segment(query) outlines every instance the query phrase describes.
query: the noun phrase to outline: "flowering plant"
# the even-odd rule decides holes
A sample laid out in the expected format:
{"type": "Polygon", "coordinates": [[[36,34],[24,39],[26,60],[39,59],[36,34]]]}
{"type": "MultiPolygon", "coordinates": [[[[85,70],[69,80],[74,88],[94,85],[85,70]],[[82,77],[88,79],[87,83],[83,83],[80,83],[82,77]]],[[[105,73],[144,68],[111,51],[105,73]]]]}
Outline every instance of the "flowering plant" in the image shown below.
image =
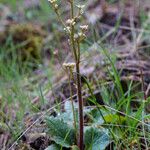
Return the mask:
{"type": "Polygon", "coordinates": [[[83,14],[84,10],[84,5],[78,5],[76,6],[78,10],[77,14],[75,14],[74,7],[74,0],[68,0],[68,1],[70,5],[70,17],[65,23],[61,17],[59,10],[59,7],[57,3],[57,0],[48,0],[50,3],[60,21],[64,27],[64,29],[69,37],[69,39],[68,39],[74,58],[74,62],[76,63],[70,63],[68,64],[64,63],[64,66],[68,68],[73,68],[71,67],[75,65],[76,71],[76,78],[77,90],[78,100],[79,106],[78,104],[79,120],[79,129],[78,133],[79,137],[76,138],[79,139],[78,144],[78,148],[79,146],[80,150],[83,150],[83,144],[84,146],[83,139],[83,129],[84,125],[83,110],[82,90],[81,85],[80,66],[80,44],[86,37],[86,35],[85,34],[88,29],[88,25],[80,25],[80,27],[77,26],[77,22],[79,21],[83,14]],[[77,29],[75,28],[78,27],[77,29]]]}

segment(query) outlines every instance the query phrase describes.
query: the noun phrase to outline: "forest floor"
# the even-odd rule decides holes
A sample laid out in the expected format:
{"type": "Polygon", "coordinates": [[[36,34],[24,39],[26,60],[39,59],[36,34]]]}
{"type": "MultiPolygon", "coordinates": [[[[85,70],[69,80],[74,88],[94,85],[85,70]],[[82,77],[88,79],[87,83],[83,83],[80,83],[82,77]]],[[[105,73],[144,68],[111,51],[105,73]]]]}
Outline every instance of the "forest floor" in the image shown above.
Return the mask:
{"type": "MultiPolygon", "coordinates": [[[[64,30],[52,9],[48,1],[32,0],[0,0],[0,150],[33,150],[42,150],[47,148],[47,150],[70,149],[75,150],[76,141],[71,141],[64,135],[57,134],[52,131],[56,130],[52,126],[56,127],[59,132],[66,133],[68,125],[73,124],[73,119],[70,89],[70,84],[67,73],[63,66],[63,62],[73,62],[71,51],[68,41],[68,37],[65,35],[64,30]],[[59,125],[57,124],[62,124],[62,129],[59,125]]],[[[82,92],[84,103],[85,148],[87,150],[97,150],[97,144],[101,146],[101,149],[111,150],[116,149],[120,150],[129,149],[139,149],[146,150],[150,149],[150,104],[150,35],[150,0],[89,0],[85,1],[81,1],[76,1],[76,5],[80,3],[85,4],[85,10],[83,18],[81,20],[81,24],[87,24],[89,27],[86,40],[81,44],[81,72],[82,92]],[[93,140],[93,145],[88,144],[93,140]]],[[[69,9],[67,1],[59,2],[59,6],[63,20],[67,20],[69,16],[69,9]]],[[[77,109],[77,105],[76,84],[74,80],[71,80],[72,95],[75,109],[77,109]]],[[[76,77],[75,71],[72,76],[76,77]]]]}

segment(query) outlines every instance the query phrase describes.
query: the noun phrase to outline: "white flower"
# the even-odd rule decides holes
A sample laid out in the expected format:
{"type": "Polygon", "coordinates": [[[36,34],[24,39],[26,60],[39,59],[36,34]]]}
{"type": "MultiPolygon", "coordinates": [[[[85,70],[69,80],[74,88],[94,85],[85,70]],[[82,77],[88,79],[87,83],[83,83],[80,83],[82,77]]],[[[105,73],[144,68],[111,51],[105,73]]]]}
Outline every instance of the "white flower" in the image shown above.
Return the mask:
{"type": "Polygon", "coordinates": [[[66,22],[68,25],[73,26],[75,25],[75,23],[74,19],[68,19],[66,22]]]}
{"type": "Polygon", "coordinates": [[[70,32],[70,27],[68,26],[64,28],[64,32],[65,31],[70,33],[71,31],[70,32]]]}
{"type": "Polygon", "coordinates": [[[83,9],[85,6],[86,5],[76,5],[79,9],[83,9]]]}
{"type": "Polygon", "coordinates": [[[52,4],[57,2],[57,0],[48,0],[48,2],[52,3],[52,4]]]}
{"type": "Polygon", "coordinates": [[[88,25],[82,25],[80,26],[81,30],[85,31],[88,30],[88,25]]]}
{"type": "Polygon", "coordinates": [[[79,10],[79,14],[82,15],[84,12],[84,10],[83,10],[85,6],[86,5],[77,5],[77,6],[79,10]]]}
{"type": "Polygon", "coordinates": [[[63,65],[65,68],[69,68],[73,69],[75,67],[75,63],[63,63],[63,65]]]}
{"type": "Polygon", "coordinates": [[[54,7],[56,10],[58,8],[58,4],[55,4],[54,7]]]}

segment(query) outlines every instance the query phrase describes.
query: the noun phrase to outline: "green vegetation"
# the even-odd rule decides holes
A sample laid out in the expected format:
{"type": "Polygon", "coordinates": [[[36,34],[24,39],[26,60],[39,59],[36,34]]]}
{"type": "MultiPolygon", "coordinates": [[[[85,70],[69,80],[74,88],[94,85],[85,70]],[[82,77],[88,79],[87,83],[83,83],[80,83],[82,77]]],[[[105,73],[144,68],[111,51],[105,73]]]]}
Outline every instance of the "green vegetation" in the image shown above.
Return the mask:
{"type": "MultiPolygon", "coordinates": [[[[150,102],[149,55],[149,32],[150,34],[148,8],[140,7],[130,1],[104,0],[100,2],[95,0],[91,5],[91,1],[84,1],[85,7],[77,0],[59,1],[55,0],[43,1],[11,0],[0,0],[0,41],[0,149],[34,149],[57,150],[116,150],[132,149],[147,150],[150,148],[150,135],[149,112],[150,102]],[[132,9],[132,7],[138,11],[133,14],[128,9],[132,9]],[[2,12],[7,12],[6,17],[2,12]],[[123,12],[119,13],[120,8],[123,12]]],[[[146,5],[148,0],[144,0],[146,5]]]]}

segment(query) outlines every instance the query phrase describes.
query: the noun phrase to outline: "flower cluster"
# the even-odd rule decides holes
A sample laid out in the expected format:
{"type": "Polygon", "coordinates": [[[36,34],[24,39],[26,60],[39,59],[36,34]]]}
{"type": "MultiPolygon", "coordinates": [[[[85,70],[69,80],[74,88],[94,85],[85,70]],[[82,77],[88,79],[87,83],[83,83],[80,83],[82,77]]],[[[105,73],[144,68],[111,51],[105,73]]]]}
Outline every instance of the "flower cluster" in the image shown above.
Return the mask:
{"type": "Polygon", "coordinates": [[[66,24],[70,26],[74,26],[76,22],[75,21],[74,19],[68,19],[66,22],[66,24]]]}
{"type": "Polygon", "coordinates": [[[79,15],[82,15],[84,13],[84,9],[85,5],[77,5],[77,7],[79,10],[79,15]]]}
{"type": "Polygon", "coordinates": [[[54,3],[58,2],[56,1],[58,0],[48,0],[51,4],[54,3]]]}
{"type": "Polygon", "coordinates": [[[49,0],[47,1],[51,3],[53,8],[55,9],[53,10],[57,10],[58,8],[57,0],[49,0]]]}
{"type": "Polygon", "coordinates": [[[63,63],[63,67],[67,70],[65,71],[71,75],[72,78],[73,76],[73,71],[75,67],[75,63],[70,63],[72,62],[68,63],[63,63]]]}
{"type": "Polygon", "coordinates": [[[80,28],[82,31],[83,32],[87,31],[88,29],[88,25],[81,25],[80,28]]]}
{"type": "Polygon", "coordinates": [[[63,66],[67,69],[72,69],[73,70],[75,66],[75,63],[63,63],[63,66]]]}
{"type": "MultiPolygon", "coordinates": [[[[78,14],[74,18],[70,19],[67,20],[66,23],[67,26],[64,28],[65,31],[71,34],[71,30],[73,26],[74,27],[76,25],[77,19],[81,18],[81,17],[83,13],[83,8],[86,6],[82,5],[77,5],[77,7],[79,10],[78,14]]],[[[80,25],[78,32],[79,33],[74,34],[74,40],[79,42],[83,40],[83,38],[84,40],[86,36],[85,33],[88,29],[88,25],[80,25]]]]}
{"type": "Polygon", "coordinates": [[[80,42],[86,38],[85,32],[88,30],[88,25],[81,25],[80,28],[80,32],[78,32],[78,33],[74,35],[74,39],[79,42],[80,42]]]}
{"type": "MultiPolygon", "coordinates": [[[[64,23],[61,19],[60,21],[63,23],[64,27],[64,31],[70,35],[71,35],[72,29],[72,27],[73,29],[83,14],[85,5],[76,5],[76,6],[78,9],[78,13],[73,18],[69,19],[65,22],[64,23]]],[[[74,40],[79,42],[83,40],[84,38],[85,40],[86,35],[85,37],[85,33],[88,29],[88,25],[82,25],[77,29],[79,30],[74,30],[79,32],[75,33],[74,34],[74,40]]],[[[48,0],[51,4],[59,18],[62,18],[59,16],[60,14],[58,10],[58,7],[57,0],[48,0]]],[[[71,5],[72,1],[72,0],[68,0],[68,1],[71,5]]]]}

